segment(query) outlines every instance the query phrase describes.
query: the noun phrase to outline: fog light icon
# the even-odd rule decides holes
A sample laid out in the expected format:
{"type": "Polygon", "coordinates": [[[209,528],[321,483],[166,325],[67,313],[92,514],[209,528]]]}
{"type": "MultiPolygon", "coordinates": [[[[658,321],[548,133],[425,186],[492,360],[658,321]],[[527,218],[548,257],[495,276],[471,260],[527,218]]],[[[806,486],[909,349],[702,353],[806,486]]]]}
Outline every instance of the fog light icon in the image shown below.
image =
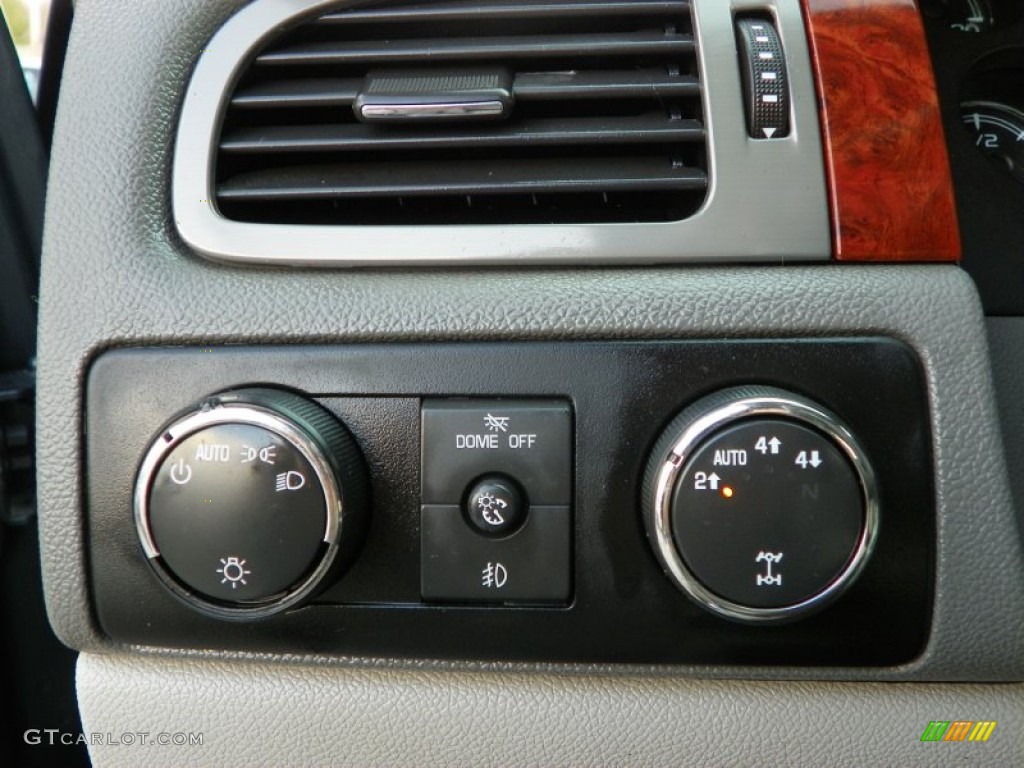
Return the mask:
{"type": "Polygon", "coordinates": [[[506,584],[508,577],[508,573],[506,567],[501,563],[494,563],[488,562],[486,566],[482,571],[482,576],[481,583],[483,587],[500,589],[506,584]]]}

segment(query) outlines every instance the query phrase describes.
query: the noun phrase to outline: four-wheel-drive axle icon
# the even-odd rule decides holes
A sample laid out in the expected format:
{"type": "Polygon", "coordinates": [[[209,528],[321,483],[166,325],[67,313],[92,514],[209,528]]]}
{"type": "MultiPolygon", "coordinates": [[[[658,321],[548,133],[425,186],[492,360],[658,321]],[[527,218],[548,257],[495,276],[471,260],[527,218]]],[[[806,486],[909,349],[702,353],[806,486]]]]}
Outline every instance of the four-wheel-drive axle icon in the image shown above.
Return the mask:
{"type": "Polygon", "coordinates": [[[773,574],[773,565],[781,561],[783,557],[783,552],[775,553],[760,551],[755,559],[755,563],[766,562],[766,573],[756,575],[756,586],[770,585],[777,586],[782,586],[782,574],[773,574]]]}

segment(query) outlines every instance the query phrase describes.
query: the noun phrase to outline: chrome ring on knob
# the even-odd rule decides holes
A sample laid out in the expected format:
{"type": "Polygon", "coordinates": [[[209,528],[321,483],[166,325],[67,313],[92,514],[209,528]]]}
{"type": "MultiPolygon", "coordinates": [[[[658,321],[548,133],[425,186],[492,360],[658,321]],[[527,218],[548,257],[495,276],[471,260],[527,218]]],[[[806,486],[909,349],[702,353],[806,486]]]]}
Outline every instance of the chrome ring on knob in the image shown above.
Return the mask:
{"type": "Polygon", "coordinates": [[[738,397],[695,418],[661,456],[651,458],[660,462],[651,499],[652,508],[644,511],[649,534],[657,557],[675,585],[705,609],[727,618],[748,623],[764,623],[785,620],[818,609],[834,599],[853,583],[868,561],[877,538],[879,518],[879,496],[875,474],[857,440],[836,416],[809,402],[782,394],[765,393],[738,397]],[[708,589],[687,566],[675,544],[672,527],[672,499],[677,482],[688,460],[704,441],[726,426],[752,417],[779,417],[810,426],[827,437],[842,451],[853,467],[861,490],[864,507],[862,531],[850,559],[838,577],[821,591],[802,601],[785,606],[765,608],[744,605],[724,598],[708,589]]]}
{"type": "Polygon", "coordinates": [[[191,606],[218,618],[242,620],[266,617],[285,610],[303,601],[315,590],[332,565],[338,552],[343,516],[342,496],[338,481],[329,461],[317,444],[288,421],[270,410],[257,405],[240,402],[228,402],[208,405],[175,421],[164,429],[145,454],[137,476],[133,498],[135,524],[142,548],[151,567],[175,595],[191,606]],[[239,424],[261,427],[278,435],[290,443],[312,466],[324,495],[326,517],[323,541],[326,547],[317,565],[303,580],[281,597],[248,605],[229,605],[209,600],[184,587],[163,565],[149,521],[149,497],[152,483],[166,456],[179,444],[193,434],[206,428],[226,424],[239,424]]]}

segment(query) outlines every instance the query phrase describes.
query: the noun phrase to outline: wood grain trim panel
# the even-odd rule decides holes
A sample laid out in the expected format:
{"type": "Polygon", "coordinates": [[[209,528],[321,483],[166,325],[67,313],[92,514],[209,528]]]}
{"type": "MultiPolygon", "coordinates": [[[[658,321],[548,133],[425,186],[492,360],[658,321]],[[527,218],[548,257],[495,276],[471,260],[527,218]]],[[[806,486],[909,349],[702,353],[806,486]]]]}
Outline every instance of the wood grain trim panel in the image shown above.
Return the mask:
{"type": "Polygon", "coordinates": [[[845,261],[926,262],[959,260],[960,254],[959,233],[943,128],[927,44],[914,0],[802,0],[817,88],[830,197],[834,258],[845,261]]]}

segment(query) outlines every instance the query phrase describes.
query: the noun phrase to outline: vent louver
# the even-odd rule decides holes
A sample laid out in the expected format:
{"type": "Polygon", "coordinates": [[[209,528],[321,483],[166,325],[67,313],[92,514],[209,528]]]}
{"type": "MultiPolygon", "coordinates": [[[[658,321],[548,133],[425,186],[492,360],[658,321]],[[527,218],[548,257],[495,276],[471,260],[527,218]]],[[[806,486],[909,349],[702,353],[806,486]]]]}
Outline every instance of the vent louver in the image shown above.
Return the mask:
{"type": "MultiPolygon", "coordinates": [[[[237,221],[312,224],[474,224],[674,221],[694,213],[704,200],[708,181],[701,93],[689,5],[684,0],[622,0],[439,2],[362,4],[340,8],[298,25],[259,50],[236,84],[222,122],[215,165],[216,202],[223,216],[237,221]],[[396,83],[427,104],[428,119],[417,119],[404,104],[398,119],[359,120],[360,101],[376,95],[377,83],[396,83]],[[444,92],[444,83],[506,83],[503,100],[468,102],[458,92],[444,92]]],[[[396,111],[385,103],[385,116],[396,111]]]]}

